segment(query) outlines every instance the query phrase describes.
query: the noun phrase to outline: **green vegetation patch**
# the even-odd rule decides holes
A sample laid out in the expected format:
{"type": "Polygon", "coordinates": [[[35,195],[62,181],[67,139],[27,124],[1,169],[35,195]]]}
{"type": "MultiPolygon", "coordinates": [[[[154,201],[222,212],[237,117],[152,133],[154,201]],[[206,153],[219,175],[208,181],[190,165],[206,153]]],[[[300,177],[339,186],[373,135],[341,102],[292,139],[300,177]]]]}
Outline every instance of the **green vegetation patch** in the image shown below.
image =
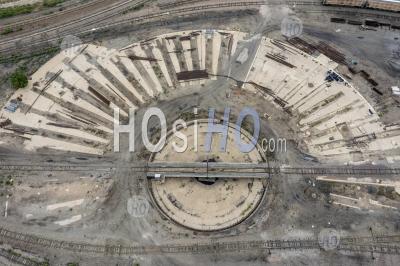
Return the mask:
{"type": "Polygon", "coordinates": [[[145,6],[145,4],[143,3],[138,5],[137,5],[130,8],[124,11],[123,10],[123,14],[128,14],[126,13],[138,11],[144,8],[145,6]]]}
{"type": "Polygon", "coordinates": [[[14,31],[11,27],[7,27],[5,28],[1,31],[1,35],[5,35],[13,32],[14,31]]]}
{"type": "Polygon", "coordinates": [[[13,88],[18,89],[27,86],[28,82],[28,78],[24,69],[23,68],[19,68],[10,76],[10,80],[13,88]]]}
{"type": "Polygon", "coordinates": [[[23,27],[13,28],[9,26],[7,27],[6,27],[2,30],[0,34],[2,35],[6,35],[11,33],[14,32],[22,30],[22,28],[23,27]]]}
{"type": "Polygon", "coordinates": [[[55,46],[53,47],[43,48],[43,49],[27,54],[19,53],[21,54],[12,54],[11,56],[7,57],[1,57],[0,55],[0,64],[11,64],[11,63],[15,64],[22,60],[27,59],[32,59],[32,58],[41,56],[46,55],[53,56],[59,52],[60,50],[59,46],[55,46]]]}
{"type": "Polygon", "coordinates": [[[0,19],[14,16],[18,15],[31,13],[34,9],[35,9],[36,5],[20,5],[22,6],[17,6],[4,8],[0,8],[0,19]]]}
{"type": "MultiPolygon", "coordinates": [[[[61,3],[62,3],[66,0],[43,0],[43,2],[42,3],[38,3],[23,5],[4,8],[0,8],[0,19],[19,15],[31,13],[32,12],[36,9],[36,10],[46,8],[54,7],[61,3]]],[[[4,29],[1,31],[4,32],[4,29]]]]}
{"type": "Polygon", "coordinates": [[[63,0],[44,0],[43,2],[43,6],[46,7],[53,7],[65,1],[63,0]]]}

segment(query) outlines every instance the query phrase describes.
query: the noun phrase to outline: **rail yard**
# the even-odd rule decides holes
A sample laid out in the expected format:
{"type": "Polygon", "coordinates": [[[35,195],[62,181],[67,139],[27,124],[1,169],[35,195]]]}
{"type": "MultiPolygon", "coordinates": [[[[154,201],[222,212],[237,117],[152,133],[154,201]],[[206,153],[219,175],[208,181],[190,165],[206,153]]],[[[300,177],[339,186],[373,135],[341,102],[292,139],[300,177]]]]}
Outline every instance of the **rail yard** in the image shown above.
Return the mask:
{"type": "Polygon", "coordinates": [[[400,0],[306,0],[300,1],[202,0],[7,0],[0,3],[0,247],[0,265],[294,265],[399,265],[400,261],[400,48],[400,0]]]}

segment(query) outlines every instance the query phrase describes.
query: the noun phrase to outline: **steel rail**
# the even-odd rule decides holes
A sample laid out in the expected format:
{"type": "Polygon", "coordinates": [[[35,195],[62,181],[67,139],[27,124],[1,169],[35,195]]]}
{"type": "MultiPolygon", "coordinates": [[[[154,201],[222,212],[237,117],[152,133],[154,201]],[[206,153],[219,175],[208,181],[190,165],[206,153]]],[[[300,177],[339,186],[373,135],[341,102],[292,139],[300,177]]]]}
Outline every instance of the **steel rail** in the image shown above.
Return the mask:
{"type": "Polygon", "coordinates": [[[134,3],[134,6],[129,6],[129,8],[133,8],[133,7],[141,5],[149,1],[150,0],[125,0],[124,2],[118,3],[107,8],[83,17],[76,20],[70,21],[64,24],[51,27],[47,27],[40,31],[37,31],[33,33],[26,34],[22,34],[14,37],[8,38],[0,42],[0,45],[2,45],[25,39],[31,38],[35,36],[44,34],[50,32],[60,30],[69,26],[84,22],[95,17],[100,16],[96,21],[90,22],[90,21],[83,25],[78,25],[78,28],[91,25],[110,18],[114,16],[119,14],[121,11],[125,11],[128,7],[125,6],[134,3]]]}
{"type": "MultiPolygon", "coordinates": [[[[259,1],[264,3],[264,5],[272,6],[277,5],[319,5],[323,4],[321,2],[307,1],[297,1],[299,2],[293,1],[278,1],[274,2],[268,1],[259,1]]],[[[170,2],[162,4],[163,3],[158,4],[158,7],[163,10],[164,9],[168,9],[186,5],[189,5],[198,4],[199,1],[195,0],[180,0],[182,1],[178,1],[170,2]]],[[[211,0],[207,0],[203,2],[207,2],[211,0]]]]}
{"type": "MultiPolygon", "coordinates": [[[[210,172],[206,173],[194,172],[164,172],[160,174],[164,177],[185,178],[189,178],[193,177],[198,178],[215,178],[222,179],[220,178],[229,179],[238,179],[247,178],[264,179],[268,178],[268,173],[264,172],[265,173],[243,172],[210,172]]],[[[160,173],[154,172],[148,172],[146,176],[150,178],[154,178],[160,173]]]]}
{"type": "Polygon", "coordinates": [[[55,13],[48,14],[34,18],[30,18],[25,20],[14,22],[8,24],[4,24],[3,26],[12,27],[22,26],[33,23],[40,23],[41,21],[45,21],[52,18],[56,18],[62,15],[79,11],[84,8],[89,7],[106,1],[108,0],[94,0],[87,3],[83,3],[79,5],[60,11],[58,11],[55,13]]]}
{"type": "Polygon", "coordinates": [[[393,255],[400,255],[400,246],[390,245],[339,245],[338,249],[344,251],[360,253],[367,253],[365,252],[372,253],[388,254],[393,255]]]}
{"type": "Polygon", "coordinates": [[[400,21],[400,15],[394,12],[387,11],[381,10],[371,10],[361,9],[356,7],[344,6],[339,7],[337,6],[321,6],[319,10],[308,10],[300,8],[295,8],[295,11],[300,11],[300,12],[309,14],[316,13],[316,14],[321,13],[334,14],[339,15],[337,14],[353,17],[369,18],[373,17],[376,19],[385,19],[389,21],[400,21]]]}
{"type": "Polygon", "coordinates": [[[16,263],[20,265],[33,266],[37,266],[44,265],[40,263],[24,257],[18,254],[18,255],[1,248],[0,251],[0,256],[5,258],[10,261],[16,263]]]}
{"type": "MultiPolygon", "coordinates": [[[[136,255],[148,255],[174,253],[179,253],[202,254],[232,252],[262,250],[292,250],[321,249],[320,245],[317,239],[310,238],[306,239],[274,240],[258,240],[236,241],[198,242],[170,244],[152,245],[136,245],[132,246],[114,245],[98,245],[46,238],[30,234],[16,232],[0,227],[0,240],[13,246],[25,248],[33,248],[35,247],[57,249],[74,252],[85,253],[94,253],[117,256],[136,255]]],[[[374,237],[344,237],[340,239],[340,243],[337,249],[340,250],[354,252],[371,252],[400,255],[400,246],[397,246],[393,243],[377,244],[374,237]],[[359,244],[356,239],[363,239],[359,244]],[[347,239],[351,239],[351,244],[348,243],[347,239]]],[[[400,237],[396,235],[387,235],[388,239],[400,237]]]]}
{"type": "MultiPolygon", "coordinates": [[[[199,12],[216,9],[232,7],[242,7],[259,6],[266,3],[262,1],[255,1],[251,2],[233,2],[217,4],[207,5],[203,5],[191,7],[176,9],[169,11],[162,12],[158,12],[137,17],[120,20],[114,22],[103,24],[98,25],[95,27],[95,31],[105,30],[113,27],[122,25],[128,23],[142,22],[153,19],[167,17],[173,15],[182,15],[194,11],[199,12]]],[[[50,42],[57,41],[69,34],[73,29],[66,29],[64,34],[60,31],[67,25],[60,25],[59,27],[47,29],[43,31],[5,41],[1,42],[0,40],[0,46],[4,46],[5,44],[9,44],[14,42],[32,38],[33,37],[51,31],[59,30],[56,37],[51,37],[44,40],[34,41],[30,40],[29,46],[37,45],[50,42]]],[[[87,33],[91,33],[94,31],[91,29],[88,29],[75,32],[74,33],[75,36],[79,36],[87,33]]],[[[5,47],[0,49],[0,53],[7,52],[9,53],[13,50],[9,47],[5,47]]],[[[103,16],[100,21],[107,20],[111,16],[115,16],[112,14],[109,16],[103,16]]],[[[140,2],[146,2],[145,0],[140,2]]]]}
{"type": "MultiPolygon", "coordinates": [[[[141,171],[149,173],[202,173],[207,168],[206,164],[201,162],[197,163],[192,163],[174,162],[170,163],[150,162],[144,162],[128,163],[125,165],[115,163],[106,163],[102,162],[98,164],[61,164],[57,163],[29,164],[25,164],[7,163],[7,161],[0,161],[0,171],[86,171],[93,170],[100,171],[122,169],[141,171]]],[[[300,167],[278,166],[270,167],[264,163],[259,164],[245,163],[210,163],[208,167],[209,172],[234,172],[257,173],[264,173],[289,175],[296,174],[313,176],[318,175],[336,175],[376,176],[392,175],[396,175],[400,174],[400,168],[364,167],[333,166],[321,167],[300,167]]]]}
{"type": "MultiPolygon", "coordinates": [[[[321,10],[307,10],[299,8],[295,9],[306,13],[314,13],[312,12],[321,13],[340,13],[352,15],[366,15],[383,18],[391,20],[400,20],[400,16],[381,14],[377,14],[370,12],[360,12],[360,10],[352,10],[355,8],[347,7],[342,7],[347,10],[340,9],[329,7],[331,9],[321,10]]],[[[126,19],[122,22],[118,21],[113,23],[108,24],[96,29],[96,30],[103,30],[107,29],[127,23],[142,22],[148,19],[157,18],[161,18],[169,14],[169,12],[161,12],[148,15],[142,16],[126,19]]],[[[60,39],[65,36],[60,36],[38,41],[31,41],[29,46],[35,45],[39,45],[45,43],[61,40],[60,39]]],[[[313,5],[318,6],[322,5],[318,2],[292,2],[290,1],[286,3],[292,4],[298,6],[309,6],[313,5]]],[[[0,53],[18,51],[22,52],[24,49],[23,47],[17,48],[18,49],[7,47],[0,50],[0,53]]],[[[83,30],[74,34],[78,36],[87,33],[92,33],[92,30],[83,30]]],[[[269,4],[261,1],[256,1],[259,3],[256,5],[261,5],[263,2],[265,6],[269,4]]],[[[31,35],[26,38],[32,37],[31,35]]],[[[104,18],[104,20],[108,18],[104,18]]]]}

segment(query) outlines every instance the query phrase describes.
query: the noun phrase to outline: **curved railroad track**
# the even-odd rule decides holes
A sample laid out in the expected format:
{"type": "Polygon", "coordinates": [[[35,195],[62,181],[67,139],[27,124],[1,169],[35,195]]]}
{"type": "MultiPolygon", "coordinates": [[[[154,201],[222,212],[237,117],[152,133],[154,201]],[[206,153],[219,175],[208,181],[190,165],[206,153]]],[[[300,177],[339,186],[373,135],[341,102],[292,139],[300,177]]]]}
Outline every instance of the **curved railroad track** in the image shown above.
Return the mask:
{"type": "MultiPolygon", "coordinates": [[[[276,3],[265,3],[265,1],[244,1],[240,2],[227,2],[216,4],[200,5],[185,7],[162,11],[140,16],[118,20],[113,22],[99,23],[117,15],[121,13],[124,10],[117,9],[111,10],[111,13],[95,13],[83,20],[101,15],[96,21],[89,22],[84,25],[78,23],[82,21],[72,21],[68,23],[21,36],[17,36],[11,39],[0,41],[0,53],[5,54],[9,54],[13,51],[23,49],[15,47],[15,42],[26,40],[29,41],[29,46],[42,44],[50,42],[57,41],[70,34],[77,36],[102,30],[106,30],[111,28],[154,20],[183,15],[187,14],[227,8],[251,8],[258,7],[262,5],[280,5],[276,3]],[[67,28],[72,25],[75,25],[79,28],[95,25],[95,28],[75,31],[74,28],[67,28]],[[47,34],[46,39],[34,41],[31,39],[37,36],[41,37],[43,34],[47,34]],[[49,36],[48,34],[54,33],[56,30],[56,36],[49,36]]],[[[317,5],[317,2],[298,2],[297,5],[317,5]]],[[[149,0],[143,0],[136,2],[136,5],[140,5],[149,0]]]]}
{"type": "MultiPolygon", "coordinates": [[[[0,41],[0,53],[6,56],[15,54],[15,52],[21,53],[28,52],[29,47],[34,46],[39,46],[45,44],[49,46],[51,42],[58,41],[69,34],[80,36],[104,30],[109,30],[118,26],[127,26],[144,23],[152,21],[158,21],[175,16],[181,16],[186,14],[203,12],[231,7],[244,7],[248,9],[258,7],[262,5],[277,5],[277,3],[266,3],[263,1],[246,1],[242,2],[234,2],[184,7],[170,10],[165,10],[141,16],[126,18],[106,24],[95,24],[107,20],[111,17],[115,16],[115,14],[106,15],[102,16],[100,20],[95,21],[90,24],[98,27],[91,29],[86,29],[78,31],[71,29],[64,29],[65,25],[60,25],[55,36],[46,36],[45,40],[41,39],[33,39],[38,35],[43,36],[43,31],[34,33],[23,37],[3,42],[0,41]],[[24,47],[24,43],[17,44],[14,42],[23,40],[28,41],[30,44],[24,47]]],[[[367,11],[349,7],[329,7],[321,6],[321,2],[317,1],[302,1],[300,2],[288,1],[284,3],[293,7],[297,11],[307,13],[327,13],[357,16],[371,16],[384,19],[396,21],[400,21],[400,15],[390,13],[381,11],[367,11]],[[311,10],[302,7],[318,6],[318,10],[311,10]]],[[[51,29],[46,29],[46,31],[51,31],[51,29]]]]}
{"type": "Polygon", "coordinates": [[[37,30],[29,33],[25,33],[5,39],[0,42],[0,45],[4,45],[6,44],[13,43],[20,40],[34,37],[40,35],[46,34],[57,31],[58,36],[65,28],[68,30],[74,30],[68,27],[76,25],[77,28],[88,26],[95,24],[113,17],[125,11],[129,8],[133,8],[142,5],[150,0],[124,0],[126,1],[107,7],[106,9],[102,9],[97,12],[91,14],[80,18],[79,19],[70,21],[61,25],[57,25],[52,27],[46,27],[41,30],[37,30]]]}
{"type": "MultiPolygon", "coordinates": [[[[40,23],[46,21],[50,19],[60,17],[58,16],[69,14],[82,12],[82,9],[95,6],[102,3],[106,2],[108,0],[94,0],[87,3],[84,3],[64,10],[58,11],[55,13],[48,14],[34,18],[28,19],[21,21],[11,23],[7,23],[2,26],[16,27],[27,25],[34,23],[40,23]]],[[[158,4],[159,10],[166,10],[191,4],[199,4],[199,2],[206,2],[210,0],[201,1],[195,0],[184,0],[182,1],[177,1],[171,2],[164,4],[158,4]]],[[[304,1],[300,2],[290,1],[285,1],[289,5],[294,5],[294,4],[302,6],[303,5],[317,5],[321,3],[317,1],[304,1]]],[[[266,1],[257,1],[262,2],[267,5],[279,5],[286,4],[281,2],[271,3],[266,3],[266,1]]],[[[112,6],[120,5],[120,3],[118,3],[105,7],[107,8],[114,7],[112,6]]],[[[127,2],[132,2],[131,0],[127,2]]]]}
{"type": "Polygon", "coordinates": [[[14,27],[22,26],[33,23],[40,23],[47,20],[59,17],[61,15],[71,14],[77,12],[81,12],[82,9],[95,6],[95,5],[100,4],[107,1],[108,0],[94,0],[87,3],[83,3],[79,5],[60,11],[58,11],[55,13],[48,14],[41,16],[20,21],[9,23],[4,24],[3,26],[14,27]]]}

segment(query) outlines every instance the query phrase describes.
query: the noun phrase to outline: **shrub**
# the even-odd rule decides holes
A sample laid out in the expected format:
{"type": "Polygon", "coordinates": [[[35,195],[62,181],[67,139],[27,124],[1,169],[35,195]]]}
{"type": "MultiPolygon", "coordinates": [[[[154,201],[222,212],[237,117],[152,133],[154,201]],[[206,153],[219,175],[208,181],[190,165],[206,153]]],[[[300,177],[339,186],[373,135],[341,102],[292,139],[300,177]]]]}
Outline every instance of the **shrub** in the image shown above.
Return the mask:
{"type": "Polygon", "coordinates": [[[28,84],[28,80],[27,76],[25,72],[22,68],[18,68],[11,76],[10,78],[11,82],[13,88],[17,89],[25,87],[28,84]]]}
{"type": "Polygon", "coordinates": [[[22,6],[17,6],[4,8],[0,8],[0,18],[4,18],[18,15],[23,14],[31,13],[35,7],[34,5],[20,5],[22,6]]]}
{"type": "Polygon", "coordinates": [[[60,3],[61,3],[65,0],[44,0],[43,2],[43,6],[48,7],[53,7],[59,4],[60,3]]]}
{"type": "Polygon", "coordinates": [[[7,27],[3,29],[1,33],[1,35],[6,35],[13,32],[13,29],[11,27],[7,27]]]}

